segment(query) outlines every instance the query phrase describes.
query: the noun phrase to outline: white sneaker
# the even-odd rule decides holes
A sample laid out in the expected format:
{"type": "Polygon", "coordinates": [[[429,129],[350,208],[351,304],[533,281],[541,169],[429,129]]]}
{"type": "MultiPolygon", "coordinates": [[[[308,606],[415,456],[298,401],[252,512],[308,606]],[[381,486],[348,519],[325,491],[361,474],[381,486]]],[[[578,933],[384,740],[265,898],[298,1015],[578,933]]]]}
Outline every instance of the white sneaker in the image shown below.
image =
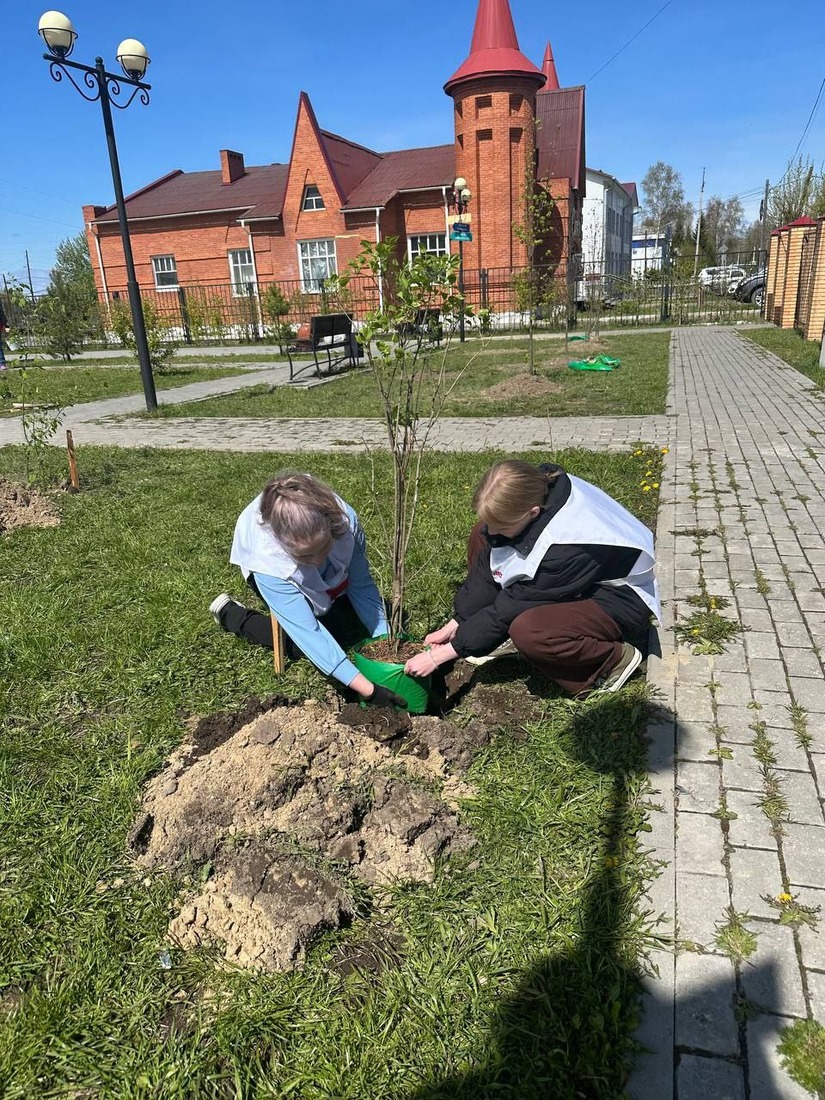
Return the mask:
{"type": "Polygon", "coordinates": [[[465,658],[467,662],[477,667],[507,656],[518,654],[518,650],[512,640],[508,638],[505,642],[500,645],[490,653],[482,656],[469,656],[465,658]]]}
{"type": "Polygon", "coordinates": [[[221,617],[222,610],[230,603],[234,603],[238,606],[242,606],[239,602],[235,600],[227,593],[222,593],[215,598],[209,606],[209,610],[218,626],[222,626],[221,617]]]}
{"type": "Polygon", "coordinates": [[[642,662],[643,658],[640,651],[628,643],[624,643],[620,659],[608,675],[594,689],[594,693],[606,693],[618,691],[626,683],[642,662]]]}

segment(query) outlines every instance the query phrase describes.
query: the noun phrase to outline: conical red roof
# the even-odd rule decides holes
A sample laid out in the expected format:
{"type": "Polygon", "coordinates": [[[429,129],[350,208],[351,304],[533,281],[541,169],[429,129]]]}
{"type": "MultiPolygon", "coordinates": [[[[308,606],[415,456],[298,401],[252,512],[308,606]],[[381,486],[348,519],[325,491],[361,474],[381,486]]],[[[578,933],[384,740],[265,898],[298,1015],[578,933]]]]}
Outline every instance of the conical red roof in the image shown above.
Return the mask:
{"type": "Polygon", "coordinates": [[[541,91],[547,91],[559,90],[560,86],[552,50],[551,45],[548,41],[543,61],[542,71],[547,81],[541,91]]]}
{"type": "Polygon", "coordinates": [[[545,80],[545,76],[521,53],[508,0],[480,0],[478,8],[469,56],[444,86],[445,93],[451,94],[458,85],[470,79],[487,76],[506,75],[516,75],[535,79],[536,84],[540,86],[545,80]]]}

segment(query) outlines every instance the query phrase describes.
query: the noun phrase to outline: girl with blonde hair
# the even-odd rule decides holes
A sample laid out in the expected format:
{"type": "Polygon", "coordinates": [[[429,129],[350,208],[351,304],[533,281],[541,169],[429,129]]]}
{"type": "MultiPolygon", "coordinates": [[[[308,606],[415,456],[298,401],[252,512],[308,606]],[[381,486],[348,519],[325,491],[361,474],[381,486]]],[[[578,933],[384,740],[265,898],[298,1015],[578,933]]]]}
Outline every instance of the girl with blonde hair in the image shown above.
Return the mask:
{"type": "Polygon", "coordinates": [[[476,665],[517,652],[570,694],[581,697],[594,690],[614,691],[623,686],[643,661],[641,647],[652,616],[659,617],[660,609],[654,569],[653,537],[649,529],[601,489],[549,463],[536,466],[516,460],[497,461],[481,479],[472,501],[478,519],[468,543],[468,576],[455,597],[453,619],[424,639],[430,648],[407,662],[406,671],[414,675],[428,675],[441,665],[462,657],[476,665]]]}
{"type": "MultiPolygon", "coordinates": [[[[372,705],[407,706],[403,698],[367,679],[348,659],[339,641],[354,629],[373,638],[388,633],[385,606],[372,577],[366,555],[365,536],[355,511],[328,487],[308,473],[286,472],[274,476],[237,519],[229,560],[240,568],[249,586],[270,608],[295,649],[307,657],[318,669],[372,705]]],[[[273,645],[271,619],[222,593],[209,607],[220,627],[250,642],[271,649],[273,645]]]]}

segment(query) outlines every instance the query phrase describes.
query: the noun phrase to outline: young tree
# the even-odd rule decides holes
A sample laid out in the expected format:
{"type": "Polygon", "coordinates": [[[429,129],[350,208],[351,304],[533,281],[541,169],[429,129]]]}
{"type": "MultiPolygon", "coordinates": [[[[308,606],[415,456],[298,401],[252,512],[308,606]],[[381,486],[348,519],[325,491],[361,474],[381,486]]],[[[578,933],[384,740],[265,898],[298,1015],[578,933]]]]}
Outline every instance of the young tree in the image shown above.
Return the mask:
{"type": "Polygon", "coordinates": [[[401,635],[406,583],[406,560],[417,511],[423,459],[431,432],[457,379],[447,372],[447,354],[462,301],[458,291],[458,257],[420,253],[410,263],[399,257],[396,239],[391,237],[377,243],[362,241],[360,254],[342,274],[331,279],[331,289],[346,291],[352,277],[367,276],[384,292],[382,304],[368,313],[357,336],[365,351],[376,384],[392,462],[393,482],[393,525],[391,530],[381,519],[390,549],[392,579],[390,630],[393,640],[401,635]]]}
{"type": "Polygon", "coordinates": [[[556,205],[545,183],[535,179],[533,145],[528,142],[522,191],[520,197],[520,219],[512,223],[513,236],[524,245],[527,259],[526,269],[515,278],[516,295],[519,307],[524,306],[528,315],[528,351],[529,374],[535,374],[534,328],[536,307],[538,303],[548,296],[548,279],[552,284],[553,276],[546,263],[546,249],[552,226],[553,213],[556,205]]]}

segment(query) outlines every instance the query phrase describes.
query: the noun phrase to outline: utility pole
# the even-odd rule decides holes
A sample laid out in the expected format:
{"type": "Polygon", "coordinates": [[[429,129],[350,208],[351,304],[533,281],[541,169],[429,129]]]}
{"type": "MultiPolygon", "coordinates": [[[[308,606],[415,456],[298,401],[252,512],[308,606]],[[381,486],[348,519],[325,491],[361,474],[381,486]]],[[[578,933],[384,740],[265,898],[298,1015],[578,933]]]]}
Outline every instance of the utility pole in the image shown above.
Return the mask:
{"type": "Polygon", "coordinates": [[[695,281],[697,277],[701,229],[702,219],[703,195],[705,184],[705,168],[703,168],[703,172],[700,193],[696,234],[695,255],[693,277],[695,281]]]}
{"type": "Polygon", "coordinates": [[[28,250],[25,250],[25,256],[28,275],[28,281],[31,299],[33,304],[35,304],[35,297],[33,287],[32,277],[29,258],[28,250]]]}
{"type": "Polygon", "coordinates": [[[766,248],[768,207],[769,199],[770,185],[769,180],[766,180],[764,197],[762,202],[760,214],[761,226],[761,238],[760,243],[761,263],[764,268],[766,265],[766,256],[765,252],[766,248]]]}

